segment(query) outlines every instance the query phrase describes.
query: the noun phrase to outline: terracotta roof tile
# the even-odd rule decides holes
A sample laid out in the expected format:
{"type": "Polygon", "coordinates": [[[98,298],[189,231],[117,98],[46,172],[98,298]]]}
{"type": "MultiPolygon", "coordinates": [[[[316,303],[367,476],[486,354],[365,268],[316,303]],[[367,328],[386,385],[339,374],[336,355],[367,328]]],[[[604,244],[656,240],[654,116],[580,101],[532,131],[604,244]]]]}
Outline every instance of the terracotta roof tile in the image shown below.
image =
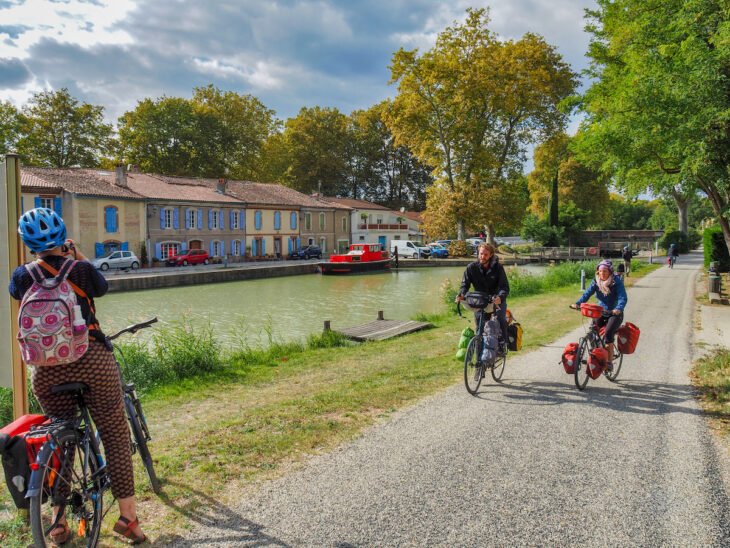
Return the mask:
{"type": "Polygon", "coordinates": [[[82,168],[46,168],[26,167],[21,170],[34,177],[42,180],[51,185],[58,187],[75,194],[87,196],[97,196],[114,198],[137,199],[143,199],[143,196],[132,191],[114,184],[115,172],[82,168]]]}
{"type": "Polygon", "coordinates": [[[217,192],[214,187],[192,184],[186,184],[189,179],[180,180],[171,185],[169,181],[170,177],[132,172],[127,172],[127,183],[131,190],[149,199],[184,201],[215,202],[220,203],[241,203],[240,199],[217,192]]]}
{"type": "Polygon", "coordinates": [[[392,211],[388,207],[377,204],[363,200],[360,200],[348,198],[328,197],[323,197],[324,200],[346,206],[353,209],[374,209],[392,211]]]}
{"type": "Polygon", "coordinates": [[[403,214],[409,219],[420,223],[423,222],[422,212],[417,212],[407,211],[403,214]]]}
{"type": "Polygon", "coordinates": [[[50,182],[38,177],[32,173],[28,172],[26,168],[21,168],[21,188],[27,188],[49,190],[58,191],[58,192],[62,191],[62,187],[57,184],[50,182]]]}

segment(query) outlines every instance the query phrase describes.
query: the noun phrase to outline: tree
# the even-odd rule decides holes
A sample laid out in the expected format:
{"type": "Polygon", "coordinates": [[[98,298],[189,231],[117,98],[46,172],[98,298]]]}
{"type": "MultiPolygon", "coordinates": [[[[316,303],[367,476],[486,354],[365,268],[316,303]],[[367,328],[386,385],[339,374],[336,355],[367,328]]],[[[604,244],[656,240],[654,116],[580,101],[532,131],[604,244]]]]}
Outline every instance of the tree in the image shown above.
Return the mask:
{"type": "Polygon", "coordinates": [[[20,136],[22,128],[22,122],[19,111],[9,102],[2,102],[0,105],[0,155],[4,155],[10,152],[16,152],[16,144],[20,136]]]}
{"type": "Polygon", "coordinates": [[[98,167],[105,156],[114,150],[113,131],[112,125],[104,122],[103,112],[104,108],[86,103],[81,103],[70,95],[67,88],[56,91],[45,91],[36,93],[22,109],[22,136],[16,144],[24,164],[59,168],[80,166],[85,167],[98,167]]]}
{"type": "Polygon", "coordinates": [[[594,82],[579,101],[586,115],[578,141],[582,156],[601,159],[602,169],[620,185],[631,188],[635,192],[647,189],[650,181],[654,191],[677,192],[678,198],[689,196],[697,186],[709,197],[722,230],[726,244],[730,250],[730,225],[728,221],[728,207],[730,203],[730,121],[730,43],[727,23],[730,18],[730,3],[705,0],[598,0],[598,9],[587,12],[590,22],[587,28],[593,35],[588,54],[592,60],[590,74],[594,82]]]}
{"type": "Polygon", "coordinates": [[[398,145],[407,146],[425,164],[433,167],[439,189],[430,194],[427,204],[433,204],[432,196],[442,197],[428,218],[438,225],[456,224],[458,238],[463,239],[467,225],[482,225],[493,243],[496,221],[487,208],[480,208],[478,219],[475,212],[483,193],[490,189],[499,189],[508,183],[509,174],[520,167],[526,144],[553,133],[564,125],[565,118],[556,105],[571,93],[575,85],[575,75],[554,50],[538,35],[528,34],[518,41],[501,41],[487,28],[488,16],[484,9],[467,9],[467,22],[446,29],[439,35],[434,47],[422,55],[401,49],[392,56],[391,82],[398,85],[398,93],[384,118],[398,145]],[[446,216],[445,220],[437,220],[436,215],[446,216]]]}

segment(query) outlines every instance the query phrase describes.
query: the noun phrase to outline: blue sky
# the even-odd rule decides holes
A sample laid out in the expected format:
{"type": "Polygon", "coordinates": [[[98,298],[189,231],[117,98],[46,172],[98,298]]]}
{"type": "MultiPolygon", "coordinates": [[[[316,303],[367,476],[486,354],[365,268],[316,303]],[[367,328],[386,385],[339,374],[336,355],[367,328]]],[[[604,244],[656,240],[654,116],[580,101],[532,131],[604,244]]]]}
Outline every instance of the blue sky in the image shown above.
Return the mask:
{"type": "Polygon", "coordinates": [[[282,119],[295,116],[301,107],[332,106],[347,114],[356,109],[367,108],[395,94],[395,87],[388,84],[391,54],[399,48],[428,50],[439,32],[456,20],[463,21],[466,7],[490,7],[491,29],[504,38],[518,38],[528,31],[543,35],[577,71],[585,67],[588,38],[584,31],[583,8],[595,6],[594,0],[494,0],[490,1],[382,0],[357,1],[337,0],[207,0],[0,0],[0,98],[21,106],[36,90],[68,88],[73,97],[105,107],[106,118],[112,121],[146,97],[175,96],[189,98],[194,87],[212,83],[221,89],[253,94],[282,119]]]}

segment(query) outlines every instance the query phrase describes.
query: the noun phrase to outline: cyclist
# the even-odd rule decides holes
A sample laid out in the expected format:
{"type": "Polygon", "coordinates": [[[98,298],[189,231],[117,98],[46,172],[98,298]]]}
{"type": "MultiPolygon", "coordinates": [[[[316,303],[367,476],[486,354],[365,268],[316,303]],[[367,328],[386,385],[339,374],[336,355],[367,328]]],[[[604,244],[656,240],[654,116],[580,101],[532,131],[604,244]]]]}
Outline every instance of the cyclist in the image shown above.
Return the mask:
{"type": "Polygon", "coordinates": [[[600,305],[607,311],[611,311],[611,316],[594,319],[599,327],[606,327],[603,337],[608,353],[608,369],[613,370],[614,345],[615,335],[623,321],[623,312],[627,303],[627,296],[624,285],[621,279],[614,274],[612,261],[604,260],[597,266],[595,279],[577,302],[571,305],[571,308],[578,309],[581,303],[586,302],[595,293],[600,305]]]}
{"type": "Polygon", "coordinates": [[[670,266],[673,266],[676,261],[678,257],[678,250],[675,244],[671,243],[669,248],[667,252],[667,255],[670,261],[670,266]]]}
{"type": "Polygon", "coordinates": [[[631,268],[631,261],[633,254],[629,246],[628,245],[623,247],[622,254],[624,272],[625,276],[629,276],[631,268]]]}
{"type": "MultiPolygon", "coordinates": [[[[464,273],[459,293],[454,302],[462,301],[472,285],[476,291],[480,291],[492,296],[496,314],[502,331],[502,346],[508,339],[508,324],[506,314],[507,305],[506,300],[510,290],[509,285],[504,268],[495,254],[495,247],[488,243],[481,243],[478,247],[478,260],[469,264],[464,273]]],[[[505,350],[501,345],[497,355],[504,355],[505,350]]],[[[479,311],[474,313],[475,322],[479,322],[479,311]]]]}
{"type": "MultiPolygon", "coordinates": [[[[108,284],[101,274],[92,266],[73,240],[66,240],[67,232],[63,219],[54,211],[47,208],[37,208],[26,212],[20,217],[18,231],[23,242],[39,259],[36,263],[40,266],[45,277],[51,279],[68,259],[78,260],[71,269],[67,278],[77,294],[77,300],[89,330],[89,346],[85,354],[78,360],[68,364],[31,367],[31,383],[33,393],[39,402],[45,415],[71,419],[76,415],[77,406],[73,394],[51,394],[51,388],[64,383],[83,382],[88,386],[87,403],[93,420],[100,434],[106,457],[112,492],[119,502],[120,516],[113,530],[138,544],[146,540],[138,524],[134,494],[134,483],[129,433],[123,405],[123,394],[116,360],[95,316],[94,298],[103,296],[107,292],[108,284]]],[[[8,291],[14,299],[21,300],[33,283],[32,277],[25,266],[20,266],[13,272],[8,291]]],[[[50,539],[58,545],[67,542],[72,538],[62,507],[53,508],[54,521],[49,532],[50,539]]]]}

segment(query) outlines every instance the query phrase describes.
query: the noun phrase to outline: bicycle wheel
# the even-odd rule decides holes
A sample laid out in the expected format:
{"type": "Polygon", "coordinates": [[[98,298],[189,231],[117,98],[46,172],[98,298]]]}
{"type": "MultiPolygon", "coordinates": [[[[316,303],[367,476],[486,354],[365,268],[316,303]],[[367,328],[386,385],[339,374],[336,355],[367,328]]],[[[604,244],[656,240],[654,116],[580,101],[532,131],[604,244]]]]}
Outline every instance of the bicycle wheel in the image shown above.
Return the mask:
{"type": "Polygon", "coordinates": [[[586,368],[587,367],[588,355],[590,351],[588,338],[580,338],[578,349],[576,355],[575,362],[574,377],[575,383],[578,389],[583,390],[587,383],[589,377],[586,368]]]}
{"type": "Polygon", "coordinates": [[[623,359],[623,355],[617,348],[614,350],[613,371],[606,370],[605,375],[610,381],[615,382],[619,374],[622,364],[623,359]]]}
{"type": "Polygon", "coordinates": [[[138,450],[149,479],[152,488],[155,493],[159,493],[160,489],[160,484],[158,479],[154,470],[153,461],[147,444],[148,438],[146,425],[143,413],[141,411],[141,406],[139,402],[133,400],[129,394],[125,394],[125,407],[133,438],[131,441],[133,453],[138,450]]]}
{"type": "Polygon", "coordinates": [[[480,358],[481,349],[479,344],[480,340],[480,336],[474,336],[469,343],[465,357],[464,364],[464,378],[467,391],[472,395],[476,395],[484,375],[484,365],[480,358]]]}
{"type": "Polygon", "coordinates": [[[493,378],[496,382],[500,382],[505,368],[507,356],[507,350],[505,350],[504,356],[498,356],[495,360],[493,365],[491,369],[491,373],[493,378]]]}
{"type": "Polygon", "coordinates": [[[41,475],[35,479],[31,478],[30,501],[30,522],[35,548],[42,548],[57,545],[51,540],[50,533],[53,529],[53,506],[60,506],[65,515],[72,536],[85,537],[84,544],[77,540],[74,546],[96,547],[104,514],[104,493],[108,486],[106,471],[99,466],[100,457],[89,450],[88,446],[82,443],[78,431],[67,429],[56,433],[51,441],[44,444],[37,459],[38,468],[32,473],[41,475]],[[31,489],[37,485],[39,489],[31,489]]]}

